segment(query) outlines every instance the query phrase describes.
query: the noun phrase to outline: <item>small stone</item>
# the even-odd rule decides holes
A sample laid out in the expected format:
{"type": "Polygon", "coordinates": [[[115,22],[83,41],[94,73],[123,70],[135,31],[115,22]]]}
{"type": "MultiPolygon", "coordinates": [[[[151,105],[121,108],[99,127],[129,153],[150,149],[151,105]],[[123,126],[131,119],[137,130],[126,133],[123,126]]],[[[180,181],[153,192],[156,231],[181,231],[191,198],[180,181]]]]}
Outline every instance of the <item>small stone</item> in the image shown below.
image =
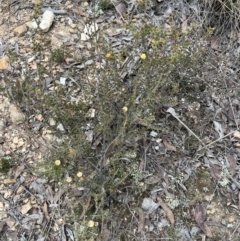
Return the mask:
{"type": "Polygon", "coordinates": [[[22,147],[25,143],[23,139],[21,139],[23,138],[19,139],[18,143],[18,147],[22,147]]]}
{"type": "Polygon", "coordinates": [[[15,224],[16,226],[16,221],[12,218],[10,217],[6,219],[6,223],[9,228],[12,229],[15,224]]]}
{"type": "Polygon", "coordinates": [[[151,131],[150,136],[153,137],[157,137],[158,133],[154,131],[151,131]]]}
{"type": "Polygon", "coordinates": [[[10,146],[12,150],[16,150],[17,147],[15,143],[11,143],[10,146]]]}
{"type": "Polygon", "coordinates": [[[14,45],[18,42],[17,37],[14,37],[9,39],[9,44],[14,45]]]}
{"type": "Polygon", "coordinates": [[[16,144],[18,144],[19,139],[18,138],[16,135],[13,139],[13,143],[16,144]]]}
{"type": "Polygon", "coordinates": [[[39,113],[36,117],[36,118],[38,121],[42,121],[43,120],[43,116],[40,114],[39,113]]]}
{"type": "Polygon", "coordinates": [[[56,121],[52,118],[50,118],[49,121],[49,125],[51,126],[55,126],[56,125],[56,121]]]}
{"type": "Polygon", "coordinates": [[[80,38],[80,40],[85,41],[89,39],[90,37],[84,33],[81,33],[80,38]]]}
{"type": "Polygon", "coordinates": [[[0,120],[0,133],[3,133],[3,131],[5,128],[5,124],[4,120],[0,120]]]}
{"type": "Polygon", "coordinates": [[[24,114],[19,111],[14,105],[10,105],[9,109],[11,121],[15,124],[18,124],[23,122],[25,118],[24,114]]]}
{"type": "Polygon", "coordinates": [[[27,28],[26,25],[21,25],[19,26],[14,29],[14,33],[18,35],[17,36],[21,37],[22,36],[27,32],[27,28]]]}
{"type": "Polygon", "coordinates": [[[233,216],[230,216],[228,219],[229,222],[232,223],[236,220],[235,219],[233,216]]]}
{"type": "Polygon", "coordinates": [[[0,59],[0,70],[10,70],[10,61],[8,57],[9,56],[4,56],[4,57],[0,59]]]}
{"type": "Polygon", "coordinates": [[[32,0],[32,4],[35,5],[39,5],[43,3],[42,0],[32,0]]]}
{"type": "Polygon", "coordinates": [[[53,139],[53,135],[51,134],[47,134],[43,135],[43,137],[45,140],[52,141],[53,139]]]}
{"type": "Polygon", "coordinates": [[[159,205],[156,203],[150,198],[144,198],[142,204],[142,209],[148,213],[151,213],[157,209],[159,205]]]}
{"type": "Polygon", "coordinates": [[[73,4],[72,3],[71,1],[67,1],[65,4],[65,6],[69,6],[73,4]]]}
{"type": "Polygon", "coordinates": [[[52,11],[48,10],[44,12],[42,20],[39,26],[41,30],[42,28],[43,32],[48,32],[53,22],[54,18],[54,13],[52,11]]]}
{"type": "Polygon", "coordinates": [[[60,124],[62,123],[58,124],[57,129],[61,131],[64,131],[65,130],[62,124],[60,124]]]}
{"type": "Polygon", "coordinates": [[[86,1],[82,3],[82,7],[86,8],[87,6],[88,8],[89,3],[86,1]]]}
{"type": "Polygon", "coordinates": [[[36,21],[34,20],[27,22],[26,24],[28,28],[33,29],[37,29],[38,27],[38,25],[36,21]]]}
{"type": "Polygon", "coordinates": [[[31,57],[26,61],[29,63],[31,63],[34,59],[35,61],[35,58],[37,57],[33,56],[31,57]]]}

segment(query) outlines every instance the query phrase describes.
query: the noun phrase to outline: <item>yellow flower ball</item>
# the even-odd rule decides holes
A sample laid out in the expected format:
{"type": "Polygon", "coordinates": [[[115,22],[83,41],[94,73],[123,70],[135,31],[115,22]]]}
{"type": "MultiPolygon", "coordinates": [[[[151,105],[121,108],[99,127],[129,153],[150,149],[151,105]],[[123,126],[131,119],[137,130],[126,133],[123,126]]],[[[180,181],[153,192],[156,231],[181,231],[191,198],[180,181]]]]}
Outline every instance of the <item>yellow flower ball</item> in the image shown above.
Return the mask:
{"type": "Polygon", "coordinates": [[[128,109],[125,105],[122,109],[122,110],[125,114],[128,110],[128,109]]]}
{"type": "Polygon", "coordinates": [[[143,52],[140,56],[141,59],[145,60],[146,58],[146,54],[144,53],[143,52]]]}
{"type": "Polygon", "coordinates": [[[78,172],[77,175],[77,177],[82,177],[83,173],[82,175],[82,172],[78,172]]]}
{"type": "Polygon", "coordinates": [[[107,59],[110,59],[112,57],[111,53],[107,53],[106,56],[107,59]]]}
{"type": "Polygon", "coordinates": [[[93,226],[94,228],[94,221],[92,220],[91,219],[88,223],[88,227],[92,228],[93,226]]]}
{"type": "Polygon", "coordinates": [[[65,180],[69,183],[72,182],[72,178],[70,177],[69,177],[65,180]]]}
{"type": "Polygon", "coordinates": [[[61,161],[60,160],[56,160],[55,163],[55,165],[59,166],[61,163],[61,161]]]}

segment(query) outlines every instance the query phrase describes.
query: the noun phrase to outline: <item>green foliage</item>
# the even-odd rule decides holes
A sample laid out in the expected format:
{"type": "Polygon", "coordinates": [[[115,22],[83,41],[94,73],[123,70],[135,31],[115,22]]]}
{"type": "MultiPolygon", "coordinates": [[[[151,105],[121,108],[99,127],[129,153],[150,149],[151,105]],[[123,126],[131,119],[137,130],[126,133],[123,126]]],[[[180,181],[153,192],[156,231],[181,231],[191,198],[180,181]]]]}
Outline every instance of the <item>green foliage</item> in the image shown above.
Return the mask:
{"type": "Polygon", "coordinates": [[[0,161],[0,172],[6,174],[7,174],[11,167],[10,160],[7,158],[1,158],[0,161]]]}
{"type": "Polygon", "coordinates": [[[59,47],[61,48],[58,48],[52,51],[51,53],[51,57],[52,61],[57,62],[55,63],[60,64],[64,62],[65,60],[64,48],[63,47],[59,47]]]}
{"type": "Polygon", "coordinates": [[[99,1],[98,5],[101,10],[105,11],[110,9],[114,7],[110,0],[99,0],[99,1]]]}

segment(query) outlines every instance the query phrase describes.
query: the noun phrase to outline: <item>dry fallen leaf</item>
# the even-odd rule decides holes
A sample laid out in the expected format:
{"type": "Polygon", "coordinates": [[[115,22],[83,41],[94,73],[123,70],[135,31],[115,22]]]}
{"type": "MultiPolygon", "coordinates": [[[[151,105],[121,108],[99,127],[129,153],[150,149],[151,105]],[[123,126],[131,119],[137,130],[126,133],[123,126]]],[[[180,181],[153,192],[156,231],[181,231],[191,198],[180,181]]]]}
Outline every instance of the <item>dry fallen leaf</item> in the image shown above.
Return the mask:
{"type": "Polygon", "coordinates": [[[46,202],[45,201],[42,207],[42,210],[47,221],[51,220],[50,219],[50,217],[48,211],[48,207],[46,202]]]}
{"type": "Polygon", "coordinates": [[[210,44],[212,49],[217,50],[219,51],[219,47],[220,47],[219,43],[219,39],[216,37],[215,37],[211,39],[210,44]]]}
{"type": "Polygon", "coordinates": [[[176,148],[172,145],[169,143],[168,142],[166,138],[167,137],[164,137],[162,138],[163,142],[164,145],[168,151],[176,151],[176,148]]]}
{"type": "Polygon", "coordinates": [[[182,27],[182,33],[185,33],[187,31],[188,25],[188,19],[187,19],[183,21],[182,25],[181,29],[182,27]]]}
{"type": "Polygon", "coordinates": [[[167,204],[164,203],[161,197],[157,196],[156,196],[158,203],[162,208],[165,212],[171,224],[174,225],[175,221],[174,216],[171,210],[167,205],[167,204]]]}
{"type": "Polygon", "coordinates": [[[207,203],[202,203],[200,204],[195,207],[194,213],[194,217],[196,222],[201,230],[205,233],[207,237],[212,237],[212,235],[211,231],[207,225],[207,223],[205,223],[206,217],[207,219],[206,211],[207,203]]]}
{"type": "Polygon", "coordinates": [[[210,173],[213,178],[218,181],[221,179],[222,171],[221,167],[217,165],[211,165],[210,168],[210,173]]]}
{"type": "Polygon", "coordinates": [[[200,204],[196,206],[194,212],[194,216],[195,220],[199,226],[206,220],[206,214],[205,205],[200,204]]]}
{"type": "Polygon", "coordinates": [[[25,169],[25,167],[22,163],[22,165],[19,165],[15,171],[15,177],[14,175],[15,180],[25,169]]]}
{"type": "Polygon", "coordinates": [[[16,179],[4,179],[3,183],[6,184],[12,184],[16,183],[16,179]]]}
{"type": "Polygon", "coordinates": [[[212,237],[212,233],[210,229],[206,223],[205,221],[202,225],[202,227],[200,227],[206,235],[208,237],[212,237]]]}
{"type": "Polygon", "coordinates": [[[30,202],[29,200],[27,203],[22,206],[21,211],[22,214],[26,214],[32,207],[31,203],[30,202]]]}
{"type": "Polygon", "coordinates": [[[236,162],[235,158],[231,155],[227,155],[227,159],[230,165],[230,169],[229,167],[231,174],[233,174],[233,176],[236,172],[237,165],[236,162]]]}

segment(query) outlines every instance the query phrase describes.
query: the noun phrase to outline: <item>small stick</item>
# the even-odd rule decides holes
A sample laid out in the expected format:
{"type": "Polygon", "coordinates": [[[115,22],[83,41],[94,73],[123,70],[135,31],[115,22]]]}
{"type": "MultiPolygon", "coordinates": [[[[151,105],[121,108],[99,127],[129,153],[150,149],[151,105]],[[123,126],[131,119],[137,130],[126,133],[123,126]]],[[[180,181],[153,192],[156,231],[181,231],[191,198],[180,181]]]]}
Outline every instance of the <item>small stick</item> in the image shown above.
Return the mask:
{"type": "Polygon", "coordinates": [[[199,137],[186,125],[178,118],[176,113],[174,109],[170,107],[167,111],[169,113],[181,123],[194,137],[201,142],[201,144],[205,145],[199,137]]]}
{"type": "Polygon", "coordinates": [[[56,10],[49,7],[50,8],[42,8],[41,10],[43,13],[48,10],[53,12],[55,14],[65,14],[69,13],[65,10],[56,10]]]}
{"type": "Polygon", "coordinates": [[[225,138],[226,137],[227,137],[233,134],[235,131],[233,131],[229,133],[224,136],[219,138],[214,141],[213,141],[210,143],[206,145],[200,149],[197,151],[199,151],[217,142],[225,138]]]}

